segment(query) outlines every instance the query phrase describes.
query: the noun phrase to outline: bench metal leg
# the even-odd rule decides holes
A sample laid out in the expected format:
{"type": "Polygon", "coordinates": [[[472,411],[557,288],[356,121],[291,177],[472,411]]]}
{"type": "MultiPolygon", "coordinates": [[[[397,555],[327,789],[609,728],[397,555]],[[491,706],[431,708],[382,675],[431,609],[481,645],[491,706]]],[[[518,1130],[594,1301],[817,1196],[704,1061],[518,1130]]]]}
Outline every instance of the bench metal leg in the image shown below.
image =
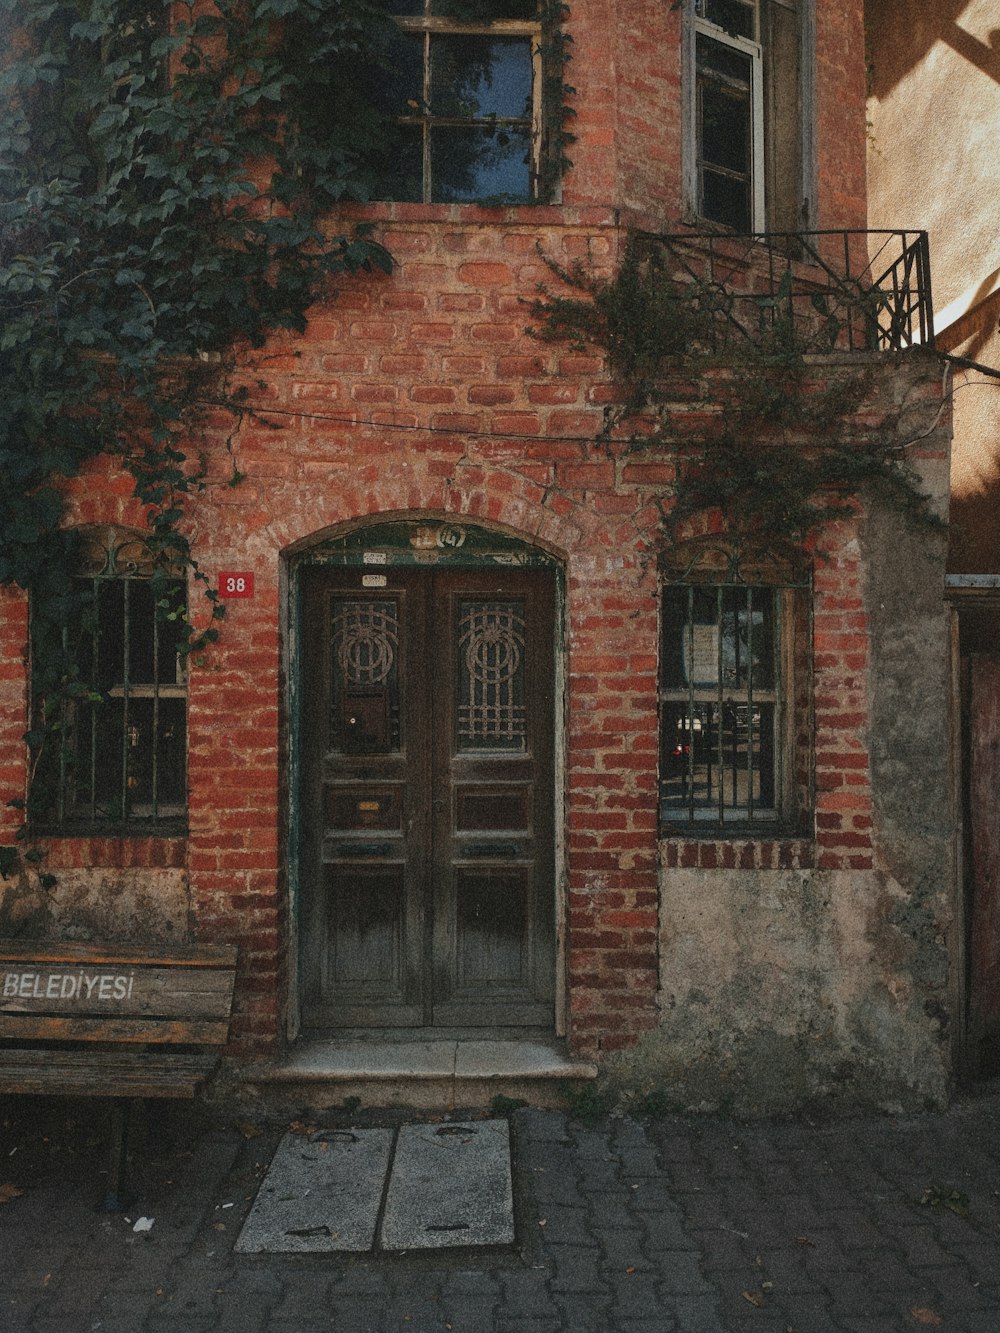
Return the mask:
{"type": "Polygon", "coordinates": [[[111,1135],[107,1192],[96,1210],[102,1213],[120,1213],[126,1211],[134,1202],[134,1196],[126,1193],[128,1123],[132,1100],[125,1098],[116,1098],[112,1106],[111,1125],[111,1135]]]}

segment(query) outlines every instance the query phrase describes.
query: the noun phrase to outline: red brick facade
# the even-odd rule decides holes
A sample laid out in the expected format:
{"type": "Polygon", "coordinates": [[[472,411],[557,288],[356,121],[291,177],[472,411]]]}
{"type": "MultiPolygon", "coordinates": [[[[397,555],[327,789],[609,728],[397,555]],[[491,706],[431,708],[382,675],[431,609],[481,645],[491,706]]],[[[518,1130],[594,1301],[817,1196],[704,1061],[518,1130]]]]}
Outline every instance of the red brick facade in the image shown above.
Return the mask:
{"type": "MultiPolygon", "coordinates": [[[[397,262],[394,273],[344,280],[301,337],[278,338],[242,369],[249,411],[240,419],[210,411],[194,446],[207,459],[207,486],[188,516],[190,534],[202,569],[254,571],[255,597],[230,603],[220,640],[191,670],[188,721],[189,834],[179,839],[48,839],[47,866],[182,866],[188,878],[190,934],[241,946],[233,1051],[243,1057],[275,1051],[295,1010],[288,864],[291,744],[286,688],[296,643],[289,637],[289,570],[310,544],[365,522],[396,517],[491,525],[552,555],[565,573],[565,623],[556,636],[563,687],[557,702],[557,837],[562,859],[556,897],[565,977],[558,1007],[574,1051],[606,1054],[630,1045],[659,1023],[663,966],[660,878],[674,869],[871,872],[880,866],[870,777],[868,596],[859,537],[863,516],[826,529],[813,574],[812,659],[797,701],[809,824],[796,839],[659,840],[657,830],[657,549],[674,470],[668,458],[594,446],[612,392],[600,357],[531,338],[529,301],[556,281],[546,259],[612,273],[632,225],[672,231],[683,214],[680,17],[668,4],[593,1],[570,10],[575,141],[559,205],[507,208],[382,204],[351,211],[370,222],[397,262]]],[[[864,79],[860,1],[816,7],[815,124],[818,226],[848,228],[864,224],[864,79]]],[[[24,788],[25,608],[18,594],[7,592],[0,623],[1,771],[8,792],[24,788]]],[[[138,523],[127,478],[95,469],[68,487],[72,523],[138,523]]],[[[698,431],[701,393],[681,378],[668,389],[678,430],[698,431]]],[[[893,408],[889,389],[866,405],[865,427],[893,408]]],[[[941,386],[921,373],[915,391],[934,410],[941,386]]],[[[8,809],[2,816],[11,831],[20,818],[8,809]]]]}

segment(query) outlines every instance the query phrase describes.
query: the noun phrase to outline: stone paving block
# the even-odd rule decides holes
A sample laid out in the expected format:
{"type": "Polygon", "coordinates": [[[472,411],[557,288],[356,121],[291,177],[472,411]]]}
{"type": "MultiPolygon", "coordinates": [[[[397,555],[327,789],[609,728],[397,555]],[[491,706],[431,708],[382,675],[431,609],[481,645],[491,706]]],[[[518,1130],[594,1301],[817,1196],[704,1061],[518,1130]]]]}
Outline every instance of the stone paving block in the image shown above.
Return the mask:
{"type": "Polygon", "coordinates": [[[533,1169],[528,1177],[531,1191],[537,1201],[543,1204],[558,1204],[569,1207],[586,1207],[588,1196],[581,1191],[574,1176],[567,1170],[546,1167],[533,1169]]]}
{"type": "Polygon", "coordinates": [[[948,1307],[949,1311],[958,1312],[984,1308],[989,1297],[973,1282],[963,1264],[956,1260],[948,1267],[921,1270],[921,1279],[935,1291],[939,1300],[948,1307]]]}
{"type": "Polygon", "coordinates": [[[390,1290],[390,1281],[385,1268],[376,1261],[369,1263],[354,1265],[331,1275],[332,1289],[335,1296],[366,1296],[374,1299],[387,1296],[390,1290]]]}
{"type": "Polygon", "coordinates": [[[675,1322],[662,1312],[659,1316],[652,1318],[618,1316],[614,1319],[613,1328],[613,1333],[671,1333],[676,1327],[675,1322]]]}
{"type": "Polygon", "coordinates": [[[499,1298],[501,1289],[499,1278],[492,1273],[479,1271],[458,1271],[446,1275],[442,1284],[442,1298],[446,1300],[465,1298],[472,1300],[490,1300],[495,1301],[499,1298]]]}
{"type": "Polygon", "coordinates": [[[549,1285],[553,1294],[569,1292],[604,1292],[606,1288],[600,1269],[600,1255],[595,1242],[594,1246],[547,1245],[545,1253],[553,1268],[553,1273],[549,1285]]]}
{"type": "MultiPolygon", "coordinates": [[[[996,1307],[989,1311],[967,1311],[962,1316],[961,1324],[952,1323],[950,1327],[960,1328],[962,1333],[996,1333],[1000,1322],[996,1307]]],[[[946,1320],[944,1328],[949,1328],[948,1321],[946,1320]]]]}
{"type": "Polygon", "coordinates": [[[579,1187],[586,1192],[602,1191],[617,1184],[620,1178],[620,1167],[616,1159],[612,1157],[603,1158],[592,1157],[579,1160],[579,1187]]]}
{"type": "Polygon", "coordinates": [[[640,1270],[648,1270],[654,1267],[653,1262],[646,1253],[644,1244],[645,1236],[642,1230],[634,1228],[628,1229],[617,1227],[602,1226],[593,1228],[600,1247],[604,1267],[610,1271],[618,1270],[624,1271],[631,1267],[640,1270]]]}
{"type": "Polygon", "coordinates": [[[636,1212],[634,1221],[643,1230],[644,1244],[653,1257],[677,1250],[690,1250],[696,1248],[696,1242],[684,1224],[679,1210],[675,1209],[669,1211],[657,1212],[636,1212]]]}
{"type": "Polygon", "coordinates": [[[557,1312],[547,1285],[549,1275],[546,1269],[534,1269],[527,1271],[516,1271],[500,1274],[498,1279],[501,1290],[500,1308],[505,1319],[523,1315],[539,1318],[553,1316],[557,1312]]]}
{"type": "Polygon", "coordinates": [[[381,1229],[382,1248],[391,1251],[475,1245],[504,1246],[514,1243],[513,1198],[508,1124],[503,1119],[456,1124],[406,1125],[400,1130],[386,1200],[381,1229]]]}
{"type": "Polygon", "coordinates": [[[629,1188],[632,1198],[631,1205],[636,1212],[652,1212],[675,1211],[679,1205],[679,1200],[666,1181],[662,1179],[644,1180],[630,1184],[629,1188]]]}
{"type": "Polygon", "coordinates": [[[562,1316],[564,1329],[572,1330],[576,1333],[606,1333],[612,1326],[610,1297],[593,1295],[582,1296],[573,1292],[557,1296],[557,1303],[562,1316]]]}
{"type": "Polygon", "coordinates": [[[719,1313],[717,1296],[713,1293],[705,1296],[681,1296],[671,1300],[670,1306],[676,1325],[677,1333],[729,1333],[722,1324],[719,1313]]]}
{"type": "Polygon", "coordinates": [[[214,1333],[215,1325],[215,1319],[178,1317],[169,1315],[152,1314],[146,1317],[145,1328],[150,1333],[214,1333]]]}
{"type": "Polygon", "coordinates": [[[443,1306],[441,1317],[445,1328],[450,1327],[453,1333],[494,1333],[496,1322],[493,1303],[469,1299],[457,1304],[443,1306]]]}
{"type": "Polygon", "coordinates": [[[812,1228],[807,1233],[811,1244],[803,1246],[805,1264],[808,1272],[820,1276],[835,1274],[857,1274],[859,1270],[860,1258],[857,1252],[848,1252],[841,1246],[835,1233],[812,1228]]]}
{"type": "Polygon", "coordinates": [[[275,1318],[285,1319],[308,1316],[330,1306],[334,1284],[328,1273],[297,1272],[290,1276],[283,1290],[273,1303],[273,1313],[275,1318]]]}
{"type": "Polygon", "coordinates": [[[870,1286],[864,1274],[856,1270],[849,1272],[830,1272],[824,1275],[822,1284],[831,1311],[838,1316],[849,1315],[874,1315],[889,1314],[907,1299],[912,1304],[926,1304],[923,1294],[909,1287],[905,1292],[894,1292],[870,1286]]]}
{"type": "Polygon", "coordinates": [[[558,1316],[538,1319],[523,1317],[505,1317],[501,1326],[504,1333],[567,1333],[562,1317],[558,1316]]]}
{"type": "MultiPolygon", "coordinates": [[[[841,1322],[841,1327],[848,1333],[913,1333],[914,1328],[919,1328],[912,1317],[882,1316],[854,1318],[849,1317],[841,1322]]],[[[963,1333],[972,1333],[972,1330],[963,1330],[963,1333]]]]}
{"type": "MultiPolygon", "coordinates": [[[[715,1194],[699,1192],[682,1195],[677,1199],[688,1222],[696,1228],[718,1228],[733,1227],[739,1230],[747,1230],[746,1219],[733,1219],[731,1212],[715,1194]]],[[[665,1212],[673,1205],[664,1201],[660,1201],[654,1205],[653,1211],[665,1212]]]]}
{"type": "Polygon", "coordinates": [[[661,1162],[668,1166],[677,1163],[691,1161],[695,1156],[695,1148],[686,1127],[674,1127],[674,1122],[667,1124],[661,1122],[653,1127],[650,1132],[656,1144],[661,1162]]]}
{"type": "Polygon", "coordinates": [[[611,1291],[612,1305],[616,1318],[620,1316],[635,1317],[651,1317],[664,1308],[656,1274],[639,1272],[629,1273],[620,1271],[616,1274],[608,1275],[608,1283],[611,1291]]]}
{"type": "Polygon", "coordinates": [[[537,1219],[539,1227],[544,1223],[545,1238],[549,1243],[586,1244],[593,1241],[592,1224],[588,1211],[582,1208],[567,1207],[548,1201],[540,1201],[544,1205],[540,1211],[544,1214],[537,1219]]]}
{"type": "Polygon", "coordinates": [[[699,1256],[695,1253],[678,1252],[671,1255],[661,1269],[659,1278],[660,1288],[663,1293],[671,1295],[706,1295],[711,1289],[701,1270],[699,1256]]]}

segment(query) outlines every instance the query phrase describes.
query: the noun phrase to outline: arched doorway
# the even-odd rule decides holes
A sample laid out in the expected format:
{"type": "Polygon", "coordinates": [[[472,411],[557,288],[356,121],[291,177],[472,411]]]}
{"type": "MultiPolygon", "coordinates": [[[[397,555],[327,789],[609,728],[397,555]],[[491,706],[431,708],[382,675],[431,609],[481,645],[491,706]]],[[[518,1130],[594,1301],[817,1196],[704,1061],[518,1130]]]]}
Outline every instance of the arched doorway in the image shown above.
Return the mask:
{"type": "Polygon", "coordinates": [[[354,1028],[552,1028],[555,966],[555,871],[554,794],[556,562],[544,552],[484,528],[423,520],[367,525],[308,553],[298,570],[298,859],[301,1027],[307,1034],[354,1028]]]}

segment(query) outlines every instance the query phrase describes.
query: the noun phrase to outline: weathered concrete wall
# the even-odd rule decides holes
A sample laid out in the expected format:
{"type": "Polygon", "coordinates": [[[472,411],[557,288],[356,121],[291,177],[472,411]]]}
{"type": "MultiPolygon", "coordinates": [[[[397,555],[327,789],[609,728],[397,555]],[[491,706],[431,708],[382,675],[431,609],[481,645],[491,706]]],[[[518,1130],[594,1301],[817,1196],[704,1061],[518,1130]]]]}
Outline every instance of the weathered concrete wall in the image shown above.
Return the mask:
{"type": "Polygon", "coordinates": [[[904,934],[893,918],[908,903],[908,892],[883,872],[677,869],[665,870],[661,879],[661,1019],[658,1029],[614,1072],[630,1089],[662,1091],[671,1104],[694,1109],[716,1108],[744,1113],[779,1112],[812,1103],[829,1107],[874,1103],[891,1106],[944,1098],[947,1074],[934,1024],[921,1010],[917,985],[902,965],[904,934]]]}
{"type": "Polygon", "coordinates": [[[140,941],[147,944],[177,942],[190,938],[190,904],[187,876],[183,870],[164,868],[93,867],[60,869],[50,887],[44,887],[37,873],[29,871],[0,884],[0,937],[51,938],[108,942],[140,941]]]}

